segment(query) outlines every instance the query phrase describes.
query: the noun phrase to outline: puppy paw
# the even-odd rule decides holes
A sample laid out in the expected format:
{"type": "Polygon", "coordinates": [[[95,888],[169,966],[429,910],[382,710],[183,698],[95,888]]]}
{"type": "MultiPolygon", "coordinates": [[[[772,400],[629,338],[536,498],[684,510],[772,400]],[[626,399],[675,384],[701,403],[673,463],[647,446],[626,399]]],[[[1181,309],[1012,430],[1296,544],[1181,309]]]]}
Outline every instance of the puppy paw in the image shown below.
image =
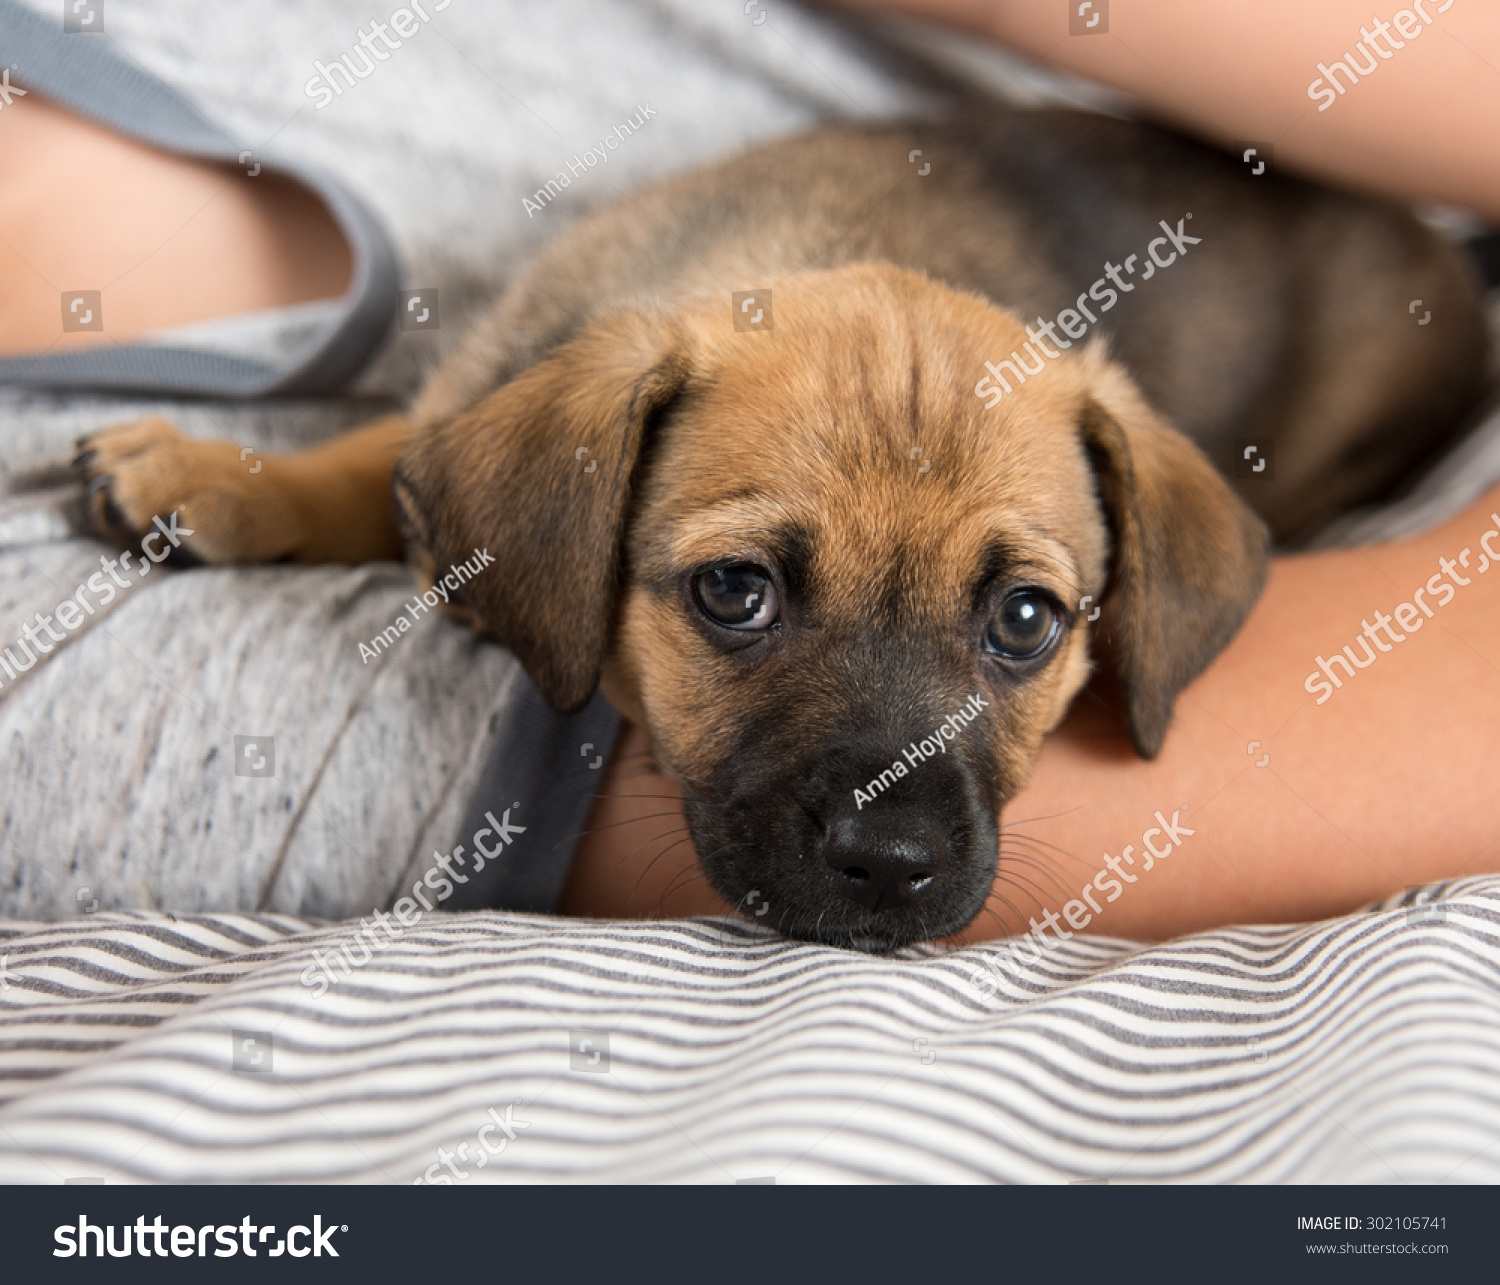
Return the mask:
{"type": "Polygon", "coordinates": [[[229,442],[190,439],[165,419],[152,417],[105,430],[80,439],[74,465],[88,483],[90,516],[100,532],[126,543],[137,543],[160,526],[171,528],[169,562],[182,565],[272,562],[288,555],[295,543],[294,523],[290,508],[255,452],[239,448],[229,442]]]}

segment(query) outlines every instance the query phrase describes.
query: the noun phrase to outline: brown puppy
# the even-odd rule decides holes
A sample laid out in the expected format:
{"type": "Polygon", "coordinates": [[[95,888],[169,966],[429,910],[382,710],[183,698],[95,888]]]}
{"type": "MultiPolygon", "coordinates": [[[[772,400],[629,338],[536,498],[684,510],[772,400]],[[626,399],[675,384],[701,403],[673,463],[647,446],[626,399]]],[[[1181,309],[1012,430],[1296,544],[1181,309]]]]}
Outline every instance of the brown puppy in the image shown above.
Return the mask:
{"type": "MultiPolygon", "coordinates": [[[[558,709],[579,708],[599,684],[622,712],[650,728],[661,765],[684,781],[691,833],[710,880],[734,904],[758,889],[787,933],[873,950],[958,931],[979,909],[995,875],[998,816],[1089,673],[1090,601],[1098,602],[1137,750],[1157,752],[1179,691],[1231,637],[1260,590],[1266,529],[1204,457],[1229,469],[1244,437],[1275,458],[1275,477],[1242,483],[1279,535],[1296,535],[1350,502],[1381,494],[1450,435],[1481,384],[1484,336],[1474,290],[1444,245],[1399,211],[1272,176],[1253,177],[1216,153],[1152,129],[1096,117],[987,111],[945,124],[826,130],[660,186],[579,225],[540,258],[421,398],[395,487],[411,546],[439,566],[481,544],[504,551],[497,565],[465,588],[464,608],[514,652],[558,709]],[[1094,299],[1123,365],[1043,324],[1094,299]],[[729,294],[771,290],[773,325],[737,330],[729,294]],[[1419,331],[1406,306],[1415,297],[1433,314],[1419,331]],[[932,170],[921,177],[906,158],[919,147],[932,170]],[[1028,376],[991,366],[1015,354],[1028,376]]],[[[378,518],[405,424],[391,422],[268,466],[253,492],[221,444],[189,442],[158,421],[95,437],[85,455],[102,521],[134,532],[180,504],[194,553],[213,561],[389,557],[395,529],[378,518]]]]}

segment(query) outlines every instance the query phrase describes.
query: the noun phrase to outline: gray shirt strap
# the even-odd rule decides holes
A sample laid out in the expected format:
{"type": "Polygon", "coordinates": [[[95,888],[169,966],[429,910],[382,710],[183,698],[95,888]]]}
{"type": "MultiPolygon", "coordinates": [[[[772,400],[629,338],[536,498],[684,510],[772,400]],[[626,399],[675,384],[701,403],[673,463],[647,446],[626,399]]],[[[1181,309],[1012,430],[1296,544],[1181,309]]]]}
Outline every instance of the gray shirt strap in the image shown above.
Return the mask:
{"type": "MultiPolygon", "coordinates": [[[[239,397],[322,394],[337,390],[359,371],[387,335],[397,311],[400,268],[392,242],[376,217],[361,200],[328,175],[254,153],[264,172],[287,176],[309,187],[325,202],[351,248],[354,267],[351,283],[335,316],[314,331],[286,365],[278,366],[229,354],[163,345],[130,344],[72,352],[0,359],[0,383],[59,388],[79,388],[239,397]]],[[[173,153],[238,167],[247,149],[208,119],[189,100],[118,53],[107,41],[89,34],[64,32],[60,18],[47,18],[13,0],[0,0],[0,47],[20,84],[126,135],[173,153]]]]}

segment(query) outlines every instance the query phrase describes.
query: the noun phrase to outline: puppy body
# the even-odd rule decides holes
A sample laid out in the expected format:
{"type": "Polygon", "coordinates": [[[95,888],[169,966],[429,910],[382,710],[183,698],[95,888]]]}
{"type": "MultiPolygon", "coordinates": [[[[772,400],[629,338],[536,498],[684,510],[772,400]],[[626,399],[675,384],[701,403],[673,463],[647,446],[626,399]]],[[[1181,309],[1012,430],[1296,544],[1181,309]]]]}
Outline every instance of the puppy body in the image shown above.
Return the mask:
{"type": "Polygon", "coordinates": [[[988,298],[1030,323],[1082,304],[1151,405],[1233,479],[1236,440],[1255,439],[1274,448],[1275,478],[1237,478],[1237,490],[1282,541],[1293,541],[1350,506],[1381,498],[1448,442],[1482,389],[1487,346],[1478,295],[1462,260],[1437,236],[1399,208],[1269,172],[1257,177],[1220,152],[1165,130],[1090,114],[985,109],[933,123],[832,128],[771,145],[635,194],[578,225],[537,257],[490,317],[432,381],[415,409],[418,424],[437,422],[466,408],[598,318],[623,309],[662,310],[684,298],[772,288],[789,272],[867,262],[889,263],[988,298]],[[1147,243],[1190,213],[1186,231],[1200,240],[1168,270],[1144,263],[1147,243]],[[1121,266],[1132,253],[1143,260],[1119,303],[1106,312],[1088,293],[1109,261],[1121,266]],[[907,158],[917,148],[932,171],[921,177],[907,158]],[[1418,327],[1411,300],[1432,318],[1418,327]]]}
{"type": "MultiPolygon", "coordinates": [[[[1260,592],[1267,530],[1208,460],[1229,472],[1239,439],[1254,438],[1274,451],[1275,478],[1243,483],[1243,495],[1280,537],[1297,537],[1350,503],[1379,496],[1450,437],[1483,378],[1484,331],[1475,294],[1448,248],[1399,210],[1270,175],[1252,177],[1215,152],[1156,130],[1094,116],[986,111],[941,124],[836,128],[771,146],[638,194],[580,224],[541,255],[420,397],[394,485],[410,548],[439,565],[477,544],[507,551],[466,593],[462,606],[513,651],[557,708],[578,708],[600,684],[625,715],[650,727],[660,765],[683,781],[689,825],[709,879],[734,904],[756,892],[784,932],[872,950],[957,931],[979,910],[995,876],[998,816],[1089,673],[1091,630],[1113,656],[1133,742],[1147,756],[1161,746],[1176,695],[1229,639],[1260,592]],[[1098,317],[1118,363],[1096,344],[1071,346],[992,406],[975,392],[987,366],[1035,340],[1027,324],[1086,301],[1102,270],[1191,216],[1194,245],[1098,317]],[[772,328],[737,330],[729,294],[770,289],[772,328]],[[1050,628],[1034,655],[1006,650],[1006,636],[1050,628]],[[1406,303],[1415,297],[1433,314],[1419,331],[1406,303]],[[946,721],[940,754],[916,748],[946,721]],[[906,160],[919,147],[932,170],[923,177],[906,160]]],[[[114,479],[96,499],[104,516],[141,528],[186,486],[224,496],[228,475],[167,478],[102,438],[89,467],[114,479]]],[[[385,502],[366,469],[328,470],[317,475],[343,505],[385,502]]],[[[325,536],[293,538],[290,557],[328,556],[325,536]]]]}

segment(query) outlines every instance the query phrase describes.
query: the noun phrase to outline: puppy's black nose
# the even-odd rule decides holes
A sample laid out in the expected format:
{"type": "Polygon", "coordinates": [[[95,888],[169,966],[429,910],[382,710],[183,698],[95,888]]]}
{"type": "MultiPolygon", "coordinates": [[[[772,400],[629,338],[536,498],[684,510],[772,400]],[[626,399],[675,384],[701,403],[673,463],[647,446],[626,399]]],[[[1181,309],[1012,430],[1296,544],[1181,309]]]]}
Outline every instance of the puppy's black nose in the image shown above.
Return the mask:
{"type": "Polygon", "coordinates": [[[842,893],[870,912],[916,903],[937,887],[939,874],[947,867],[950,828],[918,818],[878,821],[846,816],[833,823],[821,844],[823,859],[837,875],[842,893]]]}

